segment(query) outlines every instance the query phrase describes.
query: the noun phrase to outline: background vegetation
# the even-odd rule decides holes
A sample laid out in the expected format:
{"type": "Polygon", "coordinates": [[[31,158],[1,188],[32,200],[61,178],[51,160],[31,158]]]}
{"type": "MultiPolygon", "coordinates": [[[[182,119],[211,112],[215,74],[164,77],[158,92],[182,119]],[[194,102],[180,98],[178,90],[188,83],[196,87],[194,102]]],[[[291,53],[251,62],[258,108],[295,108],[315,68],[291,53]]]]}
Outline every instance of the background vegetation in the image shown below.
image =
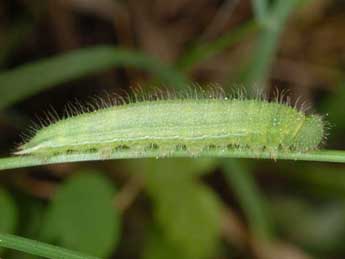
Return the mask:
{"type": "MultiPolygon", "coordinates": [[[[52,105],[60,115],[68,103],[76,99],[86,101],[105,92],[122,93],[139,84],[143,87],[162,85],[167,88],[185,89],[191,82],[203,84],[217,83],[228,89],[240,86],[248,89],[249,95],[261,90],[272,96],[274,89],[289,89],[293,100],[300,96],[311,105],[311,110],[325,115],[331,126],[326,148],[345,149],[344,135],[345,121],[343,106],[345,99],[344,75],[345,53],[345,1],[327,0],[251,0],[140,0],[52,0],[46,1],[0,0],[0,154],[7,157],[34,116],[42,117],[52,105]]],[[[12,236],[0,236],[0,245],[16,249],[0,249],[0,257],[12,259],[38,258],[38,255],[55,258],[86,258],[78,252],[91,255],[87,258],[178,258],[190,259],[213,258],[345,258],[345,177],[343,165],[310,162],[215,159],[145,159],[63,164],[0,172],[0,232],[14,234],[76,251],[59,250],[12,236]],[[30,251],[33,255],[16,250],[30,251]]]]}

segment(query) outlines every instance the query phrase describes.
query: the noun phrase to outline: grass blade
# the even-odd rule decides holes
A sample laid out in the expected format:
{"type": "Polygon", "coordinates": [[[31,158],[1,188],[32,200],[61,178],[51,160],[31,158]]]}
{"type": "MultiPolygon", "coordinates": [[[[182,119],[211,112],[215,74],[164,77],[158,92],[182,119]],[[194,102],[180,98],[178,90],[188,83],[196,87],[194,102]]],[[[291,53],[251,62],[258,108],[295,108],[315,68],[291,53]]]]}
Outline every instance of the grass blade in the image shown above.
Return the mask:
{"type": "MultiPolygon", "coordinates": [[[[94,161],[114,159],[150,158],[156,158],[160,155],[159,151],[145,151],[145,153],[134,153],[130,150],[114,153],[106,158],[101,158],[98,153],[80,154],[70,154],[55,156],[48,158],[42,158],[31,156],[22,156],[2,158],[0,160],[0,170],[19,168],[51,164],[87,161],[94,161]]],[[[287,160],[312,161],[324,162],[345,163],[345,151],[339,150],[320,150],[306,153],[282,153],[278,154],[277,159],[287,160]]],[[[268,159],[272,159],[270,152],[263,152],[259,153],[250,151],[232,150],[225,151],[221,150],[206,150],[199,155],[199,157],[230,158],[247,158],[268,159]]],[[[177,151],[169,157],[194,157],[187,151],[177,151]]]]}
{"type": "Polygon", "coordinates": [[[0,110],[16,102],[61,83],[107,69],[114,66],[126,66],[138,68],[146,70],[152,73],[159,78],[162,82],[180,89],[188,84],[184,76],[168,66],[162,64],[157,60],[142,53],[129,50],[116,48],[108,46],[99,46],[95,47],[82,49],[59,55],[21,66],[17,68],[0,74],[0,94],[1,98],[0,105],[0,110]]]}
{"type": "Polygon", "coordinates": [[[54,259],[100,259],[97,257],[89,256],[73,251],[69,250],[59,247],[48,244],[33,240],[8,234],[0,233],[0,247],[12,249],[34,255],[47,258],[54,259]]]}

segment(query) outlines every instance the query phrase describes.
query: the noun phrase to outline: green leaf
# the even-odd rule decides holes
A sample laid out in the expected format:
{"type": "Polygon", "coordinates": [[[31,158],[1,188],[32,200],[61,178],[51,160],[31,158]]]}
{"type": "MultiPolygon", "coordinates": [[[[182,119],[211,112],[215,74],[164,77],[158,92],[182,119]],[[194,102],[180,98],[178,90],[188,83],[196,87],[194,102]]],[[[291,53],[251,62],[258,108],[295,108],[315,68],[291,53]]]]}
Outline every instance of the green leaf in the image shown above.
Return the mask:
{"type": "Polygon", "coordinates": [[[47,216],[43,234],[43,238],[48,241],[54,241],[67,248],[80,251],[89,254],[100,257],[108,257],[115,248],[119,240],[120,230],[120,217],[113,205],[114,192],[113,187],[106,178],[100,175],[98,171],[86,170],[88,171],[81,171],[66,181],[59,189],[50,206],[47,216]]]}
{"type": "Polygon", "coordinates": [[[155,230],[150,232],[146,243],[144,247],[143,259],[155,259],[159,258],[164,259],[175,259],[177,258],[182,259],[186,259],[172,244],[166,240],[164,236],[159,231],[155,230]]]}
{"type": "Polygon", "coordinates": [[[161,225],[168,239],[178,247],[186,254],[188,258],[204,258],[212,255],[215,251],[220,234],[220,219],[218,202],[210,190],[200,185],[187,184],[183,184],[179,186],[175,186],[174,190],[170,190],[171,194],[166,193],[162,195],[166,199],[158,200],[156,206],[156,218],[161,225]]]}
{"type": "Polygon", "coordinates": [[[110,68],[116,66],[126,66],[138,68],[146,70],[152,73],[159,78],[162,82],[175,87],[180,88],[187,85],[187,81],[182,74],[155,59],[140,52],[107,46],[99,46],[72,51],[66,54],[62,54],[44,59],[18,67],[12,70],[0,73],[0,109],[5,108],[14,103],[59,84],[110,68]]]}
{"type": "MultiPolygon", "coordinates": [[[[0,232],[3,233],[14,233],[17,222],[17,217],[18,217],[17,213],[17,209],[14,201],[8,192],[3,189],[0,189],[0,232]]],[[[0,255],[2,251],[2,249],[1,248],[0,251],[0,255]]]]}
{"type": "Polygon", "coordinates": [[[146,176],[148,191],[155,204],[154,213],[155,218],[159,224],[165,237],[168,242],[187,258],[195,259],[196,258],[206,258],[214,254],[216,248],[217,248],[220,235],[220,206],[219,201],[213,192],[205,186],[197,182],[182,170],[178,170],[171,164],[163,170],[161,163],[155,161],[152,165],[151,170],[146,176]]]}

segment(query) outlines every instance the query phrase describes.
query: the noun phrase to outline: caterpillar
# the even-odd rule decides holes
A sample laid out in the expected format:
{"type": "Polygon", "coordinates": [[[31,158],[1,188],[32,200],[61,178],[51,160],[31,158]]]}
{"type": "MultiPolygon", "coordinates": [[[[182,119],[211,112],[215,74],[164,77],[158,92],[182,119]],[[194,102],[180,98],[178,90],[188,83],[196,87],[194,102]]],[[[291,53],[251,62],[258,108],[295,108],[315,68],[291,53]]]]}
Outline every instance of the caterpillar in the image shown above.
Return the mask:
{"type": "Polygon", "coordinates": [[[130,151],[140,153],[155,149],[160,157],[168,156],[174,152],[181,150],[187,151],[190,156],[196,156],[204,150],[209,148],[232,149],[241,149],[255,152],[268,151],[274,159],[279,152],[307,152],[318,148],[325,135],[325,124],[321,116],[313,114],[308,116],[302,110],[281,101],[270,101],[259,98],[255,99],[216,97],[203,96],[198,98],[168,98],[127,102],[121,104],[85,112],[55,121],[49,125],[37,130],[31,139],[19,147],[14,155],[34,155],[47,157],[59,154],[97,152],[102,159],[116,152],[130,151]]]}

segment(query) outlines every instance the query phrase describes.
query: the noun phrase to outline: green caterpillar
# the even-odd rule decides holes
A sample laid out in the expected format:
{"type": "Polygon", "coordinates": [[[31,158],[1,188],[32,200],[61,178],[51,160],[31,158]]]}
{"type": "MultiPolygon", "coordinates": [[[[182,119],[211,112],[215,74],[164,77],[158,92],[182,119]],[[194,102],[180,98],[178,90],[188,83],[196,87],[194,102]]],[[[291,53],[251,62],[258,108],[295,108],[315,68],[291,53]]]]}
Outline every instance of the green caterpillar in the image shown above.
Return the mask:
{"type": "Polygon", "coordinates": [[[264,100],[236,98],[203,98],[183,98],[141,101],[108,107],[91,112],[87,112],[60,120],[39,129],[28,142],[20,146],[14,154],[19,155],[34,155],[46,157],[71,153],[84,153],[97,152],[101,158],[106,158],[114,152],[130,151],[142,154],[148,150],[156,149],[159,157],[167,156],[178,150],[185,150],[191,156],[196,156],[204,150],[209,148],[232,149],[247,149],[254,152],[269,151],[274,159],[279,152],[305,152],[317,149],[324,138],[325,132],[323,119],[317,115],[308,115],[292,106],[278,102],[269,102],[264,100]]]}

